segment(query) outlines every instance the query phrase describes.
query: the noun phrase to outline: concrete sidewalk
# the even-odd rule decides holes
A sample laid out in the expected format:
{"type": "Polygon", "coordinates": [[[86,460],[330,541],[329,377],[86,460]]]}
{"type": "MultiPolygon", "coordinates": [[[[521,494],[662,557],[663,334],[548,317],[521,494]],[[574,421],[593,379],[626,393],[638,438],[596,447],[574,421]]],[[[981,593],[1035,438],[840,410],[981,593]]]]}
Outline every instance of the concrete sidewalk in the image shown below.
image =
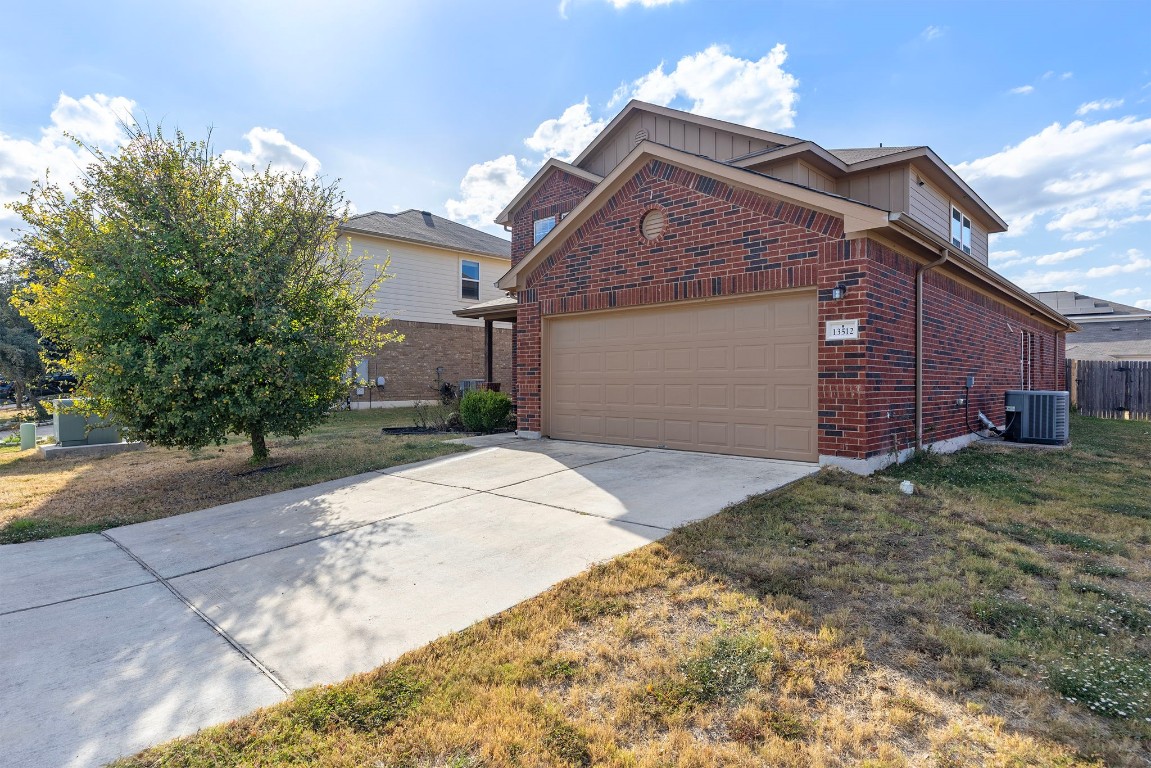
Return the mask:
{"type": "Polygon", "coordinates": [[[593,565],[656,540],[677,526],[712,514],[750,494],[774,488],[816,471],[812,464],[496,436],[466,440],[478,450],[94,534],[0,547],[0,645],[6,657],[0,668],[0,766],[93,766],[280,701],[297,688],[338,681],[514,605],[593,565]]]}

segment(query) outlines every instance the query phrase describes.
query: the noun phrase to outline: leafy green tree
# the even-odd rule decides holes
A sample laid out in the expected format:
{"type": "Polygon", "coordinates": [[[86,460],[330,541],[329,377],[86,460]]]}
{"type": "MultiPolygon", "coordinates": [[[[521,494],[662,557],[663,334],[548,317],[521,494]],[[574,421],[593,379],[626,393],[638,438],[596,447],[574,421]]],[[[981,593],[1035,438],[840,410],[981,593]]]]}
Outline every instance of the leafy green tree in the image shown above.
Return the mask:
{"type": "Polygon", "coordinates": [[[338,188],[299,172],[241,171],[212,152],[208,143],[131,125],[126,145],[113,156],[91,147],[93,161],[69,194],[57,185],[39,182],[14,208],[27,224],[18,249],[38,256],[24,261],[26,284],[13,303],[35,325],[69,350],[65,365],[76,373],[92,404],[142,440],[156,445],[195,448],[222,443],[230,433],[250,436],[253,462],[267,459],[267,435],[297,436],[326,417],[332,403],[347,393],[347,373],[355,358],[396,337],[386,332],[383,320],[362,316],[384,272],[339,243],[337,231],[348,209],[338,188]]]}
{"type": "MultiPolygon", "coordinates": [[[[41,358],[40,334],[30,321],[18,313],[10,301],[19,284],[18,277],[10,270],[5,270],[0,276],[0,378],[8,381],[14,385],[14,393],[17,403],[23,402],[24,393],[31,390],[31,385],[43,376],[45,368],[41,358]]],[[[5,260],[4,255],[0,252],[0,260],[5,260]]]]}

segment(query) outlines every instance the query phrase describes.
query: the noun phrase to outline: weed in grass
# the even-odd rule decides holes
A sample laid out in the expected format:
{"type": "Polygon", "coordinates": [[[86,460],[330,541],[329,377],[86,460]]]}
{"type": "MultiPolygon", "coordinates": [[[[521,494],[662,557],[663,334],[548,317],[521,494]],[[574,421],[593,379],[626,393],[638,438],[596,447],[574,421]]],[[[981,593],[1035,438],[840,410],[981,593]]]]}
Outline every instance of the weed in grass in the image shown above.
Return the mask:
{"type": "Polygon", "coordinates": [[[1080,592],[1096,595],[1103,599],[1098,607],[1099,612],[1103,612],[1129,629],[1137,632],[1141,632],[1151,627],[1151,611],[1142,603],[1130,595],[1113,591],[1089,582],[1071,582],[1071,588],[1080,592]]]}
{"type": "Polygon", "coordinates": [[[802,717],[786,712],[772,711],[767,713],[764,719],[764,726],[777,736],[786,740],[796,740],[805,738],[810,733],[810,726],[802,717]]]}
{"type": "Polygon", "coordinates": [[[308,689],[297,694],[293,702],[293,720],[317,732],[326,732],[338,729],[347,729],[358,732],[377,731],[401,718],[418,703],[423,686],[408,671],[400,669],[388,672],[363,680],[360,685],[325,686],[308,689]]]}
{"type": "Polygon", "coordinates": [[[646,686],[642,695],[641,706],[651,714],[666,714],[695,705],[711,704],[727,698],[741,695],[756,683],[756,666],[771,660],[771,650],[757,633],[734,636],[724,636],[705,642],[700,651],[679,663],[676,675],[667,677],[646,686]]]}
{"type": "Polygon", "coordinates": [[[622,616],[633,610],[634,606],[626,600],[611,598],[586,598],[573,596],[564,601],[564,607],[576,622],[585,622],[606,616],[622,616]]]}
{"type": "Polygon", "coordinates": [[[1081,572],[1098,577],[1115,579],[1120,578],[1126,578],[1130,571],[1126,568],[1120,567],[1093,561],[1083,563],[1080,567],[1081,572]]]}
{"type": "Polygon", "coordinates": [[[1117,654],[1104,647],[1094,647],[1074,656],[1062,659],[1049,669],[1048,683],[1053,690],[1071,702],[1084,706],[1093,712],[1110,717],[1136,719],[1151,723],[1151,659],[1117,654]]]}
{"type": "Polygon", "coordinates": [[[544,745],[548,752],[566,765],[581,768],[586,768],[592,765],[592,756],[589,748],[590,744],[587,736],[568,722],[556,719],[549,723],[544,740],[544,745]]]}
{"type": "Polygon", "coordinates": [[[1015,638],[1028,633],[1032,633],[1048,625],[1047,618],[1044,613],[1028,604],[1015,600],[998,597],[976,601],[971,606],[970,614],[999,637],[1015,638]]]}
{"type": "Polygon", "coordinates": [[[1013,560],[1014,564],[1022,573],[1040,578],[1054,578],[1058,572],[1054,569],[1045,565],[1023,557],[1018,557],[1013,560]]]}
{"type": "Polygon", "coordinates": [[[1116,503],[1109,503],[1100,505],[1100,509],[1104,511],[1127,516],[1151,520],[1151,504],[1144,502],[1118,502],[1116,503]]]}

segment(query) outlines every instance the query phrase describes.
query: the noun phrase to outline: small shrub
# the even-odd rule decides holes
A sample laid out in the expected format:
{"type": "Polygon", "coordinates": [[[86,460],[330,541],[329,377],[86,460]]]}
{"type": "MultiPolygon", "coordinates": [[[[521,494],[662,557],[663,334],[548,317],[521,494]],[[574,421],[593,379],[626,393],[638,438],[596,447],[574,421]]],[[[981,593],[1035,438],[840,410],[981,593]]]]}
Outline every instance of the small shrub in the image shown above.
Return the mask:
{"type": "Polygon", "coordinates": [[[460,400],[459,414],[467,430],[485,433],[493,432],[503,427],[512,407],[511,399],[507,394],[490,390],[474,390],[469,392],[460,400]]]}

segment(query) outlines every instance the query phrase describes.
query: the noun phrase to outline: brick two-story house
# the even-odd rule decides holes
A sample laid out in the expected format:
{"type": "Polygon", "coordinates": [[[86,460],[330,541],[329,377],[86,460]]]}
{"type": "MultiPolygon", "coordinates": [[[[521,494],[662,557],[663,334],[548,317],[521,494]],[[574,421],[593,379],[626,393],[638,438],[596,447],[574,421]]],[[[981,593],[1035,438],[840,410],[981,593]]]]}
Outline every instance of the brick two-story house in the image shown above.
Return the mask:
{"type": "Polygon", "coordinates": [[[550,159],[496,219],[512,229],[511,267],[498,286],[516,294],[515,391],[520,434],[818,462],[869,472],[920,445],[953,450],[974,438],[978,410],[1002,425],[1007,388],[1063,389],[1064,334],[1075,325],[987,267],[987,234],[1006,230],[1005,222],[927,146],[830,150],[808,141],[633,101],[570,163],[550,159]]]}
{"type": "Polygon", "coordinates": [[[494,287],[495,280],[509,269],[509,241],[423,211],[408,210],[396,213],[371,212],[351,217],[341,228],[341,241],[379,266],[386,265],[391,277],[383,281],[374,297],[372,312],[390,318],[389,328],[404,334],[404,341],[386,344],[377,354],[358,363],[359,385],[352,390],[352,405],[357,408],[384,405],[404,405],[437,399],[439,384],[486,380],[510,387],[512,375],[511,325],[491,318],[459,317],[454,312],[476,303],[505,297],[505,292],[494,287]],[[490,353],[485,356],[485,339],[490,353]]]}

